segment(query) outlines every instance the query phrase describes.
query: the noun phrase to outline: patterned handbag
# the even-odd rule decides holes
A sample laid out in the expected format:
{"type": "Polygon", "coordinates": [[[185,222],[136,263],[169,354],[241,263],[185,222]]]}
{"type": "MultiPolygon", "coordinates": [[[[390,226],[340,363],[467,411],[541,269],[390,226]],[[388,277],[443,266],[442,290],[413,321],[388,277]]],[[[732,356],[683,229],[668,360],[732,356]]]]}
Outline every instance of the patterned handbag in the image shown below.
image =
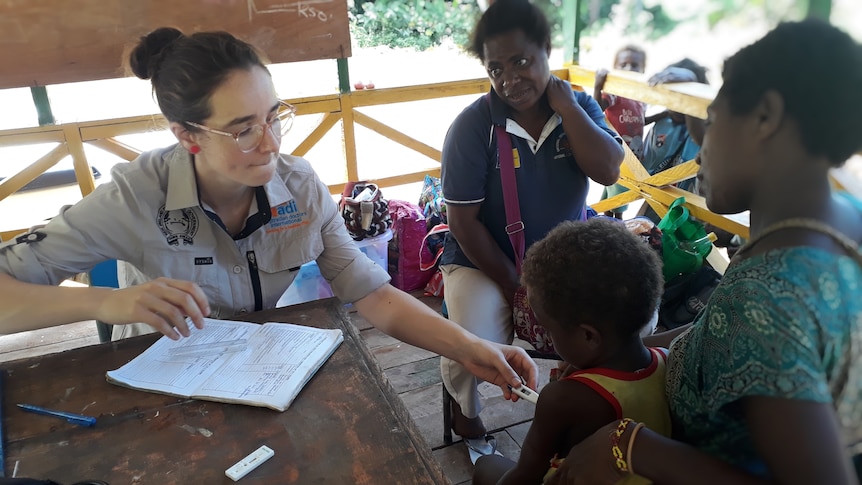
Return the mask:
{"type": "Polygon", "coordinates": [[[365,181],[358,182],[348,182],[345,187],[339,205],[347,229],[353,239],[358,241],[368,237],[373,237],[385,233],[392,225],[392,221],[387,200],[383,198],[380,189],[376,184],[365,181]]]}
{"type": "MultiPolygon", "coordinates": [[[[507,225],[506,230],[515,253],[515,261],[517,273],[521,274],[521,266],[525,251],[524,223],[521,218],[515,176],[514,159],[511,138],[503,126],[495,125],[494,127],[497,143],[507,225]]],[[[550,335],[537,320],[529,304],[524,286],[519,286],[514,296],[513,309],[513,321],[516,336],[529,343],[538,351],[548,353],[556,353],[550,335]]]]}

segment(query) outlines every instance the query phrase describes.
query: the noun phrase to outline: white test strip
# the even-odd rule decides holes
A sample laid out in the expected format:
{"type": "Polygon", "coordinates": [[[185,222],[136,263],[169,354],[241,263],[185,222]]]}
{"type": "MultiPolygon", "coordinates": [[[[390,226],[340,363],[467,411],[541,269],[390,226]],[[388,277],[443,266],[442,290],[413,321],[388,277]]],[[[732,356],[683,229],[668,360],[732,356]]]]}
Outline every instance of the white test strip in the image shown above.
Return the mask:
{"type": "Polygon", "coordinates": [[[513,388],[510,384],[509,390],[524,399],[536,405],[538,401],[538,392],[535,391],[522,384],[519,388],[513,388]]]}
{"type": "Polygon", "coordinates": [[[225,471],[226,476],[230,478],[234,481],[238,481],[273,456],[274,456],[274,451],[269,447],[264,445],[259,448],[247,456],[225,471]]]}

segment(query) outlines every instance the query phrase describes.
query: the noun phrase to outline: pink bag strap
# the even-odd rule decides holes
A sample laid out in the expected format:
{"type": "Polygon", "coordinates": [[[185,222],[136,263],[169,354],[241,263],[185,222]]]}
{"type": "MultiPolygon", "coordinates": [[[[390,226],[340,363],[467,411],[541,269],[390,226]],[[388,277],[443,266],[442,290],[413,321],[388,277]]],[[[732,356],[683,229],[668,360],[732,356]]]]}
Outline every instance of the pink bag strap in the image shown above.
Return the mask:
{"type": "Polygon", "coordinates": [[[515,172],[512,142],[510,136],[503,126],[494,125],[494,129],[497,140],[498,156],[504,200],[504,204],[507,223],[505,229],[508,235],[514,251],[517,274],[521,274],[521,267],[525,252],[525,239],[524,232],[525,226],[521,217],[515,172]]]}

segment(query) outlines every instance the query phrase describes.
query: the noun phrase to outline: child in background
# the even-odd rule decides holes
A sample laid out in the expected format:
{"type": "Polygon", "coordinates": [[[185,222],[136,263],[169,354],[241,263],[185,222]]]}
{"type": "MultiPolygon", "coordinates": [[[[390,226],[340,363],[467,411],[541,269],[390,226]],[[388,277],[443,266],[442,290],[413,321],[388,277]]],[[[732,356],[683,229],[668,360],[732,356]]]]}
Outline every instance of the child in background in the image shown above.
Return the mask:
{"type": "Polygon", "coordinates": [[[551,474],[573,446],[609,422],[627,417],[648,422],[651,428],[669,436],[670,420],[665,394],[665,349],[645,348],[639,333],[652,319],[663,288],[661,260],[649,246],[619,223],[606,219],[594,218],[584,222],[563,222],[530,248],[524,262],[522,279],[538,321],[550,332],[556,350],[564,360],[581,370],[546,385],[541,391],[534,419],[526,437],[517,463],[500,456],[484,455],[475,464],[473,484],[536,484],[551,474]]]}
{"type": "MultiPolygon", "coordinates": [[[[643,165],[651,175],[657,173],[695,158],[700,150],[704,129],[704,120],[673,111],[667,110],[650,117],[654,124],[644,140],[643,165]]],[[[671,83],[692,82],[708,84],[705,68],[688,58],[684,58],[650,77],[648,84],[652,86],[671,83]]],[[[695,193],[695,177],[676,184],[679,188],[695,193]]]]}
{"type": "MultiPolygon", "coordinates": [[[[596,73],[593,97],[600,105],[610,123],[623,139],[637,158],[641,160],[643,153],[643,139],[646,105],[642,102],[605,93],[603,89],[607,78],[608,71],[600,68],[596,73]]],[[[619,50],[614,57],[614,69],[641,73],[645,72],[646,55],[642,48],[632,45],[627,45],[619,50]]],[[[603,188],[602,200],[626,192],[626,188],[618,184],[603,188]]],[[[621,206],[605,213],[605,215],[620,218],[628,206],[621,206]]]]}

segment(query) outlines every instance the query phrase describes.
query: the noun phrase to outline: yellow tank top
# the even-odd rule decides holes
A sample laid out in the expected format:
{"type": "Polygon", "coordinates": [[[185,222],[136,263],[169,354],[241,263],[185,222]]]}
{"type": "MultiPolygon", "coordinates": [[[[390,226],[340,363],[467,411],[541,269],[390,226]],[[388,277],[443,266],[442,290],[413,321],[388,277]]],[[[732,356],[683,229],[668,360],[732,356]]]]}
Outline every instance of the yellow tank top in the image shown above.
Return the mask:
{"type": "Polygon", "coordinates": [[[564,378],[585,384],[606,399],[616,411],[617,419],[630,418],[638,422],[642,422],[652,430],[666,436],[670,436],[671,428],[671,421],[665,392],[666,350],[651,347],[652,361],[646,368],[633,372],[625,372],[608,369],[598,368],[575,372],[564,378]]]}
{"type": "MultiPolygon", "coordinates": [[[[609,369],[597,368],[574,372],[563,379],[580,382],[588,386],[607,400],[616,411],[616,419],[627,417],[644,424],[652,430],[669,437],[671,430],[671,421],[665,391],[665,382],[667,350],[658,348],[649,348],[652,355],[652,361],[646,368],[633,372],[623,372],[609,369]]],[[[651,481],[636,475],[628,475],[615,485],[651,485],[651,481]]],[[[555,457],[551,462],[551,467],[543,478],[543,482],[552,476],[565,459],[555,457]]]]}

